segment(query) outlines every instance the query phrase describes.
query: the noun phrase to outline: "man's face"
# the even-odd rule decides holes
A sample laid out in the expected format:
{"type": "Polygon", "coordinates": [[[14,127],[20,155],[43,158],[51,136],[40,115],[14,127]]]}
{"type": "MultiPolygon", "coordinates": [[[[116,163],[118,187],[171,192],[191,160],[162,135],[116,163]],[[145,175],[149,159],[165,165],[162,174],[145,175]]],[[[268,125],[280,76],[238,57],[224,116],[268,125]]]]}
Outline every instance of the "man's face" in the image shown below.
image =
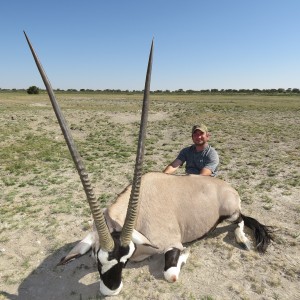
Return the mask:
{"type": "Polygon", "coordinates": [[[208,142],[209,138],[209,136],[207,132],[202,132],[202,131],[197,129],[197,131],[196,129],[192,135],[192,139],[195,145],[203,145],[208,142]]]}

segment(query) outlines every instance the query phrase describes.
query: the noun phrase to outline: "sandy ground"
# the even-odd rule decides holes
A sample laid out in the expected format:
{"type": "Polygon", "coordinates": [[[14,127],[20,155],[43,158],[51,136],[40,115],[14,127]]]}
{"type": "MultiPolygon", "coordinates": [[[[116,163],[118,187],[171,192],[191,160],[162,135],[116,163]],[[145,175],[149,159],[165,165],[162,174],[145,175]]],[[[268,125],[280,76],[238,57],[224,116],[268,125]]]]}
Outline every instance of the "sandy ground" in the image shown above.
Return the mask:
{"type": "MultiPolygon", "coordinates": [[[[241,192],[248,200],[243,203],[243,212],[276,229],[274,239],[266,254],[261,255],[254,251],[245,251],[239,248],[234,239],[234,225],[223,223],[215,231],[205,238],[188,245],[191,254],[181,273],[179,281],[173,284],[167,283],[163,277],[163,256],[158,255],[139,263],[129,263],[123,273],[124,287],[121,293],[113,299],[293,299],[300,299],[300,260],[299,237],[300,188],[298,184],[291,186],[288,190],[279,184],[286,178],[299,174],[299,161],[291,171],[288,165],[280,165],[282,172],[275,173],[276,183],[262,192],[257,186],[266,177],[260,172],[253,172],[249,175],[243,167],[249,158],[247,153],[256,150],[248,148],[250,140],[252,146],[263,141],[253,134],[243,140],[237,135],[231,145],[234,155],[230,161],[225,162],[227,145],[218,144],[217,140],[226,134],[226,125],[222,124],[219,129],[215,126],[214,141],[224,160],[219,175],[237,187],[242,186],[241,192]],[[229,174],[233,167],[243,175],[229,174]]],[[[71,162],[63,157],[66,162],[49,173],[54,186],[47,182],[47,189],[41,184],[20,184],[34,179],[30,171],[13,176],[2,163],[1,204],[2,208],[0,248],[0,299],[36,300],[41,299],[103,299],[99,292],[99,277],[96,265],[92,257],[88,254],[65,266],[56,266],[60,259],[81,239],[87,234],[89,218],[83,192],[71,162]],[[74,210],[53,212],[53,206],[60,206],[61,202],[54,201],[54,195],[64,201],[69,197],[73,198],[74,210]],[[7,207],[19,209],[24,201],[32,206],[31,210],[17,211],[9,215],[7,207]],[[62,175],[62,180],[57,182],[51,177],[58,177],[62,175]],[[19,183],[11,183],[16,179],[19,183]]],[[[155,128],[161,132],[154,142],[153,148],[162,150],[148,157],[148,161],[156,157],[156,164],[150,168],[159,171],[174,157],[181,146],[190,142],[188,135],[178,142],[178,136],[174,140],[174,132],[183,125],[175,113],[186,108],[186,103],[167,103],[168,109],[163,109],[164,103],[157,102],[155,112],[150,116],[151,140],[155,128]],[[173,142],[169,156],[162,155],[173,142]],[[166,127],[166,119],[170,120],[170,125],[166,127]]],[[[18,136],[7,135],[1,143],[2,147],[20,142],[25,130],[29,130],[33,135],[47,135],[57,142],[62,139],[49,106],[42,101],[33,104],[35,110],[13,109],[8,105],[9,112],[1,115],[3,125],[21,120],[30,125],[22,130],[18,129],[18,136]],[[37,114],[38,108],[48,108],[37,114]]],[[[74,136],[81,144],[89,135],[89,130],[99,123],[98,118],[106,116],[110,123],[128,132],[139,119],[138,114],[129,110],[115,114],[104,109],[100,113],[89,110],[73,108],[67,114],[73,127],[74,136]]],[[[122,163],[114,165],[108,162],[114,171],[109,172],[104,170],[98,178],[96,169],[92,175],[95,179],[96,192],[107,190],[109,202],[129,183],[131,164],[122,163]]],[[[297,133],[293,133],[282,142],[276,143],[276,150],[270,146],[271,158],[263,157],[258,153],[258,160],[267,159],[274,161],[282,161],[282,155],[288,155],[289,151],[299,152],[299,144],[296,140],[297,133]]],[[[264,116],[264,120],[269,120],[269,127],[275,117],[282,123],[291,122],[291,111],[274,116],[264,116]]],[[[293,122],[299,127],[299,113],[293,115],[293,122]]],[[[35,175],[34,180],[48,181],[40,175],[35,175]]],[[[188,128],[193,120],[187,119],[183,127],[188,128]]],[[[125,139],[130,143],[135,139],[128,134],[125,139]]],[[[236,115],[232,115],[228,122],[233,124],[236,115]]],[[[251,118],[263,118],[258,112],[251,118]]],[[[253,170],[251,164],[246,164],[249,171],[253,170]]],[[[240,117],[236,122],[244,120],[244,115],[240,117]]],[[[13,156],[19,160],[17,151],[13,156]]],[[[232,129],[232,125],[228,124],[228,128],[232,129]]]]}

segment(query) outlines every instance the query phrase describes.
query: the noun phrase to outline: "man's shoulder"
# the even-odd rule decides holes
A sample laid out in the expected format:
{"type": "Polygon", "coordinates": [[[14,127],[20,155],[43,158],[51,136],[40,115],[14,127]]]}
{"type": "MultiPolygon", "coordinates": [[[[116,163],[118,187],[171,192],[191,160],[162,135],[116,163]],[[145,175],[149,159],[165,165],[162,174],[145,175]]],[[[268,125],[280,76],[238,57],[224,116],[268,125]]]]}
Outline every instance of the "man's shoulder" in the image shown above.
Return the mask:
{"type": "Polygon", "coordinates": [[[194,146],[190,146],[183,148],[179,153],[177,158],[181,160],[181,161],[185,161],[187,158],[191,156],[193,152],[192,147],[194,146]]]}
{"type": "Polygon", "coordinates": [[[207,149],[208,153],[209,151],[213,152],[217,152],[215,148],[210,145],[206,148],[209,148],[207,149]]]}
{"type": "Polygon", "coordinates": [[[206,154],[208,156],[218,156],[218,154],[217,150],[213,147],[209,145],[207,149],[206,154]]]}
{"type": "Polygon", "coordinates": [[[194,146],[192,145],[185,147],[180,151],[184,153],[191,152],[194,150],[194,146]]]}

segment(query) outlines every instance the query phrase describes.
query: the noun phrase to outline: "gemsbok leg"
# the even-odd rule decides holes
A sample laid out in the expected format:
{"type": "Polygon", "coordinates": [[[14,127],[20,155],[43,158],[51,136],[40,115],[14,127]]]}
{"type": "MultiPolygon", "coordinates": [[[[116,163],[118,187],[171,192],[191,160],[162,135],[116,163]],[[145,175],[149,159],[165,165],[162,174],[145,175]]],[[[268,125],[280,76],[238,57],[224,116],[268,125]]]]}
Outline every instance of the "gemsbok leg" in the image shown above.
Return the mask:
{"type": "Polygon", "coordinates": [[[165,260],[164,275],[165,279],[169,282],[174,282],[178,280],[180,271],[183,264],[185,264],[189,255],[189,250],[185,248],[182,251],[177,248],[172,248],[165,252],[165,260]]]}

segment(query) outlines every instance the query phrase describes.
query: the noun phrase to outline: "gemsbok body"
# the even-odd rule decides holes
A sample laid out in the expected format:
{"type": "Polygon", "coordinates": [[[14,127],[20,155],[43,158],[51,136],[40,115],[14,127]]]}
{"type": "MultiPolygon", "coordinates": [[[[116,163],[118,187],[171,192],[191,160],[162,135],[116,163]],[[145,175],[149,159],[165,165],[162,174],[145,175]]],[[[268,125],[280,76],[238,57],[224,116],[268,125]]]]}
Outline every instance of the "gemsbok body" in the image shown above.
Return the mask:
{"type": "Polygon", "coordinates": [[[165,254],[164,277],[171,283],[178,279],[182,264],[186,262],[189,253],[183,245],[205,236],[225,219],[238,224],[235,233],[237,242],[244,248],[250,250],[251,243],[244,233],[244,225],[252,229],[254,233],[257,252],[265,252],[271,240],[270,229],[256,220],[241,213],[241,201],[237,191],[224,181],[212,177],[196,175],[187,175],[179,176],[153,172],[142,175],[142,169],[148,112],[153,51],[153,40],[151,46],[146,77],[137,155],[132,185],[128,186],[107,209],[102,210],[97,201],[81,158],[77,150],[69,129],[55,97],[50,83],[32,46],[24,31],[28,43],[49,95],[54,110],[82,182],[91,210],[94,221],[94,229],[61,260],[60,264],[64,264],[92,250],[97,262],[98,269],[100,276],[100,292],[105,295],[116,295],[122,290],[122,271],[128,260],[139,261],[157,253],[165,254]]]}

